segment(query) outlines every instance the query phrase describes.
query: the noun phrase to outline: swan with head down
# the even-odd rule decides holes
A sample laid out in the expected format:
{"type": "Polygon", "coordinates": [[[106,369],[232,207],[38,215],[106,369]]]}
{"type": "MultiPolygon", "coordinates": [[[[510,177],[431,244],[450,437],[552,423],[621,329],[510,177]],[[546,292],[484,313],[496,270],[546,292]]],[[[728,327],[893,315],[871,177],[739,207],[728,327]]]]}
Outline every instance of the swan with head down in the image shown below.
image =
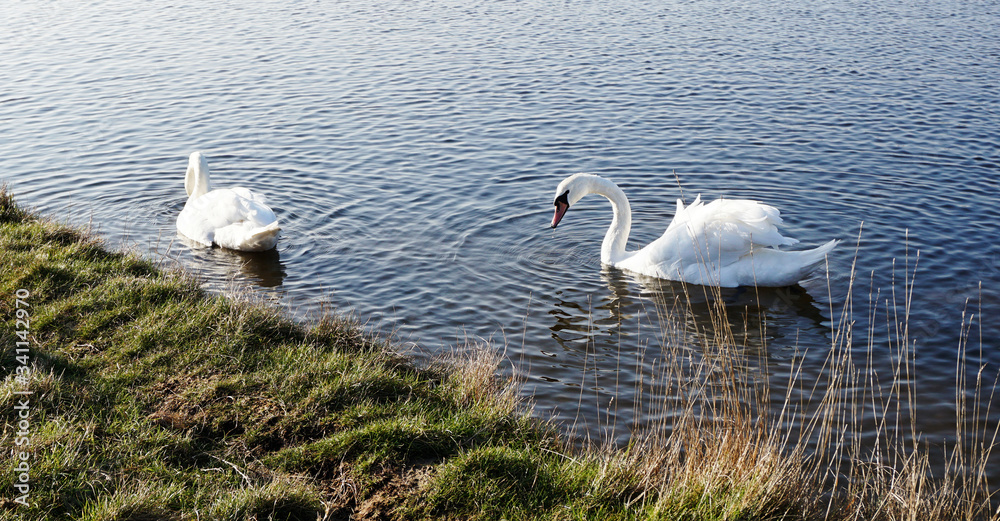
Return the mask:
{"type": "Polygon", "coordinates": [[[634,251],[625,251],[631,225],[631,209],[625,193],[613,182],[600,176],[580,173],[566,178],[558,186],[554,199],[555,213],[550,227],[556,228],[568,209],[589,193],[602,195],[611,201],[613,213],[612,221],[601,246],[601,263],[647,276],[696,284],[722,287],[755,286],[777,287],[795,285],[816,270],[839,241],[832,240],[814,249],[798,251],[785,251],[778,248],[797,244],[797,240],[782,236],[776,227],[783,222],[776,208],[756,201],[735,199],[721,199],[704,204],[699,196],[687,208],[679,198],[673,219],[662,236],[641,249],[634,251]]]}
{"type": "Polygon", "coordinates": [[[274,212],[266,205],[263,197],[245,188],[239,187],[212,190],[208,169],[207,160],[201,152],[193,152],[190,156],[184,184],[189,197],[177,220],[177,229],[183,235],[203,246],[210,247],[214,244],[227,249],[253,252],[270,250],[276,246],[280,229],[274,212]]]}

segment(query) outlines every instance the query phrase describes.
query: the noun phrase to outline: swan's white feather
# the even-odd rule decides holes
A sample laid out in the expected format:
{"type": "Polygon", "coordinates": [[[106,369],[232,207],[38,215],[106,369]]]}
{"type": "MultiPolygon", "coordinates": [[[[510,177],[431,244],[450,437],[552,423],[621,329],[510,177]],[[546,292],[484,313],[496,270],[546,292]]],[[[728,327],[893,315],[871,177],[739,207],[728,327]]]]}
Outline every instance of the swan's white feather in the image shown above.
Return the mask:
{"type": "Polygon", "coordinates": [[[245,251],[264,251],[275,247],[280,229],[274,212],[266,205],[263,197],[245,188],[239,187],[211,190],[208,178],[207,165],[200,153],[194,152],[190,159],[187,187],[191,194],[177,221],[177,230],[185,236],[209,248],[214,244],[231,249],[245,251]]]}

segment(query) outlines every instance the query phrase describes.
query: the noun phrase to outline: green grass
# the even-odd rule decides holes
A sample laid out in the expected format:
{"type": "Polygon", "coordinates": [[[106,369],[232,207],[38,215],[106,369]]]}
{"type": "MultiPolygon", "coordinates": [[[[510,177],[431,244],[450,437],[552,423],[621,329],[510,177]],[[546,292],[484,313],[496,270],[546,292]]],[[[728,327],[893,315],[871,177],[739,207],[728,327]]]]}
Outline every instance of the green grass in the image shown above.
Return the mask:
{"type": "MultiPolygon", "coordinates": [[[[5,500],[0,511],[30,518],[129,519],[313,519],[360,504],[379,492],[380,484],[365,475],[436,466],[478,446],[555,443],[552,429],[514,412],[508,393],[507,406],[466,397],[470,390],[451,373],[417,368],[398,357],[384,341],[367,335],[352,321],[331,316],[307,327],[295,323],[271,308],[203,293],[195,280],[156,268],[152,263],[132,255],[112,253],[83,233],[38,218],[22,210],[4,193],[0,202],[0,254],[5,268],[0,284],[5,343],[14,344],[15,292],[29,290],[32,379],[30,509],[5,500]],[[362,485],[342,504],[331,503],[330,487],[347,479],[362,485]]],[[[13,413],[20,387],[13,374],[19,363],[12,349],[4,349],[2,410],[13,413]]],[[[5,450],[0,465],[6,470],[16,466],[13,453],[5,450]]],[[[12,491],[12,474],[5,471],[0,478],[1,489],[12,491]]],[[[4,426],[4,441],[14,439],[13,421],[4,426]]]]}
{"type": "MultiPolygon", "coordinates": [[[[744,395],[725,386],[723,395],[740,397],[706,416],[691,412],[719,402],[694,374],[680,394],[692,397],[670,436],[639,437],[628,449],[574,448],[553,425],[533,419],[530,409],[518,400],[515,382],[496,377],[503,358],[487,346],[474,346],[422,368],[399,356],[387,341],[367,334],[352,320],[331,315],[305,326],[260,303],[206,294],[196,281],[130,254],[111,252],[87,234],[46,220],[20,208],[5,191],[0,193],[0,314],[4,319],[0,409],[5,413],[3,444],[7,448],[16,437],[18,391],[30,391],[30,507],[13,502],[18,450],[0,452],[0,519],[166,520],[467,519],[838,519],[896,519],[866,510],[828,507],[850,505],[855,489],[824,495],[824,481],[800,447],[784,442],[772,423],[757,421],[744,405],[744,395]],[[23,359],[15,358],[17,290],[28,289],[31,379],[25,387],[14,376],[23,359]]],[[[898,493],[877,479],[863,490],[876,498],[898,493]]],[[[694,368],[718,376],[718,366],[694,368]]],[[[937,519],[949,519],[956,509],[946,510],[937,519]]]]}

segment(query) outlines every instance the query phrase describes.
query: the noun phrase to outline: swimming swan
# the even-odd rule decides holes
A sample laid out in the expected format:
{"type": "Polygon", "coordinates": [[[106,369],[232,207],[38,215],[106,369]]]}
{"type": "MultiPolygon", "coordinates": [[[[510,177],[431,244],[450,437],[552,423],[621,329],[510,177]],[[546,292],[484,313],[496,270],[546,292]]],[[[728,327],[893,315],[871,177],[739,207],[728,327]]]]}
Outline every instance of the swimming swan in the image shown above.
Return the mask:
{"type": "Polygon", "coordinates": [[[184,184],[189,197],[177,220],[177,229],[181,234],[206,247],[210,247],[214,244],[229,249],[245,251],[266,251],[275,247],[280,229],[275,214],[264,202],[264,198],[243,187],[211,190],[207,161],[202,152],[193,152],[190,156],[184,184]]]}
{"type": "Polygon", "coordinates": [[[796,244],[797,240],[781,236],[776,227],[782,220],[776,208],[752,200],[720,199],[704,205],[699,196],[687,208],[679,198],[674,217],[663,235],[642,249],[629,252],[625,249],[631,226],[631,210],[625,193],[612,181],[592,174],[575,174],[563,180],[558,186],[555,196],[555,211],[551,227],[557,226],[569,208],[587,194],[598,194],[610,199],[614,215],[601,247],[601,262],[621,269],[653,277],[697,284],[726,287],[749,286],[791,286],[804,279],[824,261],[826,255],[839,241],[833,240],[814,249],[801,251],[781,251],[777,247],[796,244]]]}

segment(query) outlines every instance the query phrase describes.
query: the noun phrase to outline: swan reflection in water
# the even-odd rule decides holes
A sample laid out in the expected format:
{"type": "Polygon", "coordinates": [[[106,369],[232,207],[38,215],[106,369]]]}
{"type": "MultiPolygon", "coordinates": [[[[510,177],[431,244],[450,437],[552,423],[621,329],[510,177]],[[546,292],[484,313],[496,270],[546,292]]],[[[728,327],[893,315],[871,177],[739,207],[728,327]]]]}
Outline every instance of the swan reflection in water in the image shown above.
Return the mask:
{"type": "Polygon", "coordinates": [[[765,349],[771,336],[788,333],[784,331],[773,331],[768,335],[769,324],[776,325],[795,322],[823,335],[829,332],[826,318],[812,296],[800,285],[776,288],[753,287],[719,288],[666,280],[629,273],[610,266],[603,266],[601,276],[608,290],[594,303],[590,294],[559,292],[559,300],[549,312],[556,320],[550,327],[553,337],[565,350],[578,351],[573,345],[582,340],[602,345],[601,336],[610,341],[618,335],[636,334],[635,327],[653,326],[657,337],[668,332],[662,330],[669,315],[671,321],[684,328],[692,345],[705,345],[712,339],[704,337],[717,318],[725,317],[737,340],[749,348],[765,349]],[[644,315],[649,322],[641,324],[635,323],[644,315]]]}
{"type": "Polygon", "coordinates": [[[205,248],[181,235],[177,238],[188,247],[189,263],[185,263],[198,273],[211,287],[222,290],[231,281],[242,278],[259,287],[266,288],[277,288],[281,286],[286,275],[286,268],[280,259],[280,254],[277,248],[261,252],[246,252],[220,248],[205,248]]]}
{"type": "Polygon", "coordinates": [[[728,349],[726,358],[736,379],[750,383],[780,373],[808,347],[829,347],[829,322],[812,296],[801,285],[781,288],[717,288],[639,276],[605,265],[600,276],[608,291],[585,288],[561,291],[549,313],[553,320],[548,330],[562,351],[549,355],[561,370],[564,385],[579,389],[575,395],[568,394],[560,409],[600,410],[600,414],[576,414],[575,432],[595,440],[626,443],[632,431],[671,424],[672,410],[663,404],[676,398],[676,378],[705,378],[693,369],[701,360],[719,360],[720,349],[728,349]]]}

